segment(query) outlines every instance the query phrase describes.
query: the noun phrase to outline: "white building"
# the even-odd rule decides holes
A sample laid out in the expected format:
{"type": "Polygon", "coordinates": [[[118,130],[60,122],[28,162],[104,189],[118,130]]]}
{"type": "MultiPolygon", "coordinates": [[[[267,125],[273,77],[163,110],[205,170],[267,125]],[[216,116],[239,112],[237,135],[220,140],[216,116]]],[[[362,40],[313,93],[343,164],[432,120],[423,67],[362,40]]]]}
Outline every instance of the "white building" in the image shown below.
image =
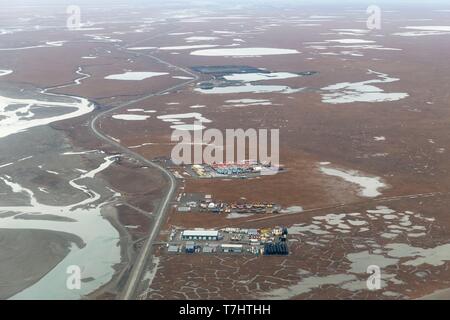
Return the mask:
{"type": "Polygon", "coordinates": [[[212,209],[216,207],[216,204],[212,202],[210,204],[209,202],[208,209],[212,209]]]}
{"type": "Polygon", "coordinates": [[[184,230],[181,235],[182,240],[219,240],[219,231],[215,230],[184,230]]]}
{"type": "Polygon", "coordinates": [[[241,253],[243,249],[243,245],[241,244],[221,244],[221,249],[222,247],[223,252],[228,253],[232,252],[241,253]]]}

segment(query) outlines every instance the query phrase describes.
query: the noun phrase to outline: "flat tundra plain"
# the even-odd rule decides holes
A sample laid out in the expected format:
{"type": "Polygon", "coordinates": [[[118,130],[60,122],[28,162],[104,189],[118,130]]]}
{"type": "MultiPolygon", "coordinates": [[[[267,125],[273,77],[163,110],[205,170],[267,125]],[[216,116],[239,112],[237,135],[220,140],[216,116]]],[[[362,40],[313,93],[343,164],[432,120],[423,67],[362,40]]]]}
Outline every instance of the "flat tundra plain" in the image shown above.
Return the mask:
{"type": "Polygon", "coordinates": [[[229,220],[224,214],[168,212],[137,288],[136,299],[412,299],[435,293],[444,297],[450,284],[450,222],[449,101],[450,66],[441,56],[450,50],[450,8],[417,6],[383,8],[381,29],[367,29],[365,6],[287,6],[279,10],[249,4],[238,10],[232,4],[187,10],[182,1],[174,5],[109,7],[81,6],[83,25],[73,30],[59,27],[66,22],[65,7],[8,7],[0,16],[0,242],[0,297],[118,299],[130,268],[155,220],[154,213],[169,186],[161,173],[128,157],[114,161],[118,151],[98,138],[88,129],[91,119],[101,111],[124,105],[99,119],[98,127],[111,139],[149,159],[169,156],[174,144],[170,138],[173,129],[194,130],[194,120],[202,119],[204,128],[229,129],[280,129],[280,162],[288,169],[285,173],[249,179],[197,179],[187,176],[178,179],[177,193],[204,193],[226,202],[274,202],[287,210],[278,215],[247,215],[229,220]],[[288,226],[290,255],[284,256],[168,254],[164,245],[172,228],[217,228],[226,226],[252,228],[288,226]],[[220,79],[198,72],[194,66],[248,66],[265,72],[235,73],[220,79]],[[76,294],[65,289],[65,265],[83,265],[83,291],[76,294]],[[366,287],[367,266],[379,265],[382,272],[381,289],[372,291],[366,287]]]}

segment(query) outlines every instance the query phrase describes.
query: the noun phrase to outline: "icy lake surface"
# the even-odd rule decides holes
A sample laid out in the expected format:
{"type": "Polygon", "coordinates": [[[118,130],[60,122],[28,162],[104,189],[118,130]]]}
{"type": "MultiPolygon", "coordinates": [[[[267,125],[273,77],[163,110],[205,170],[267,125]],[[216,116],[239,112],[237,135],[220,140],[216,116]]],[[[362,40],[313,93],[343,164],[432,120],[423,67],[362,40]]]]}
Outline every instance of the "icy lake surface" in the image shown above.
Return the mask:
{"type": "Polygon", "coordinates": [[[272,105],[271,101],[267,99],[252,99],[249,98],[245,99],[241,99],[227,100],[225,101],[226,105],[224,106],[229,107],[239,107],[258,106],[267,106],[272,105]]]}
{"type": "Polygon", "coordinates": [[[384,90],[374,85],[375,84],[384,84],[399,81],[399,79],[390,77],[386,74],[369,70],[367,74],[377,76],[376,79],[352,83],[348,82],[340,83],[322,88],[323,93],[322,96],[322,102],[332,104],[340,104],[358,102],[378,102],[395,101],[403,99],[409,96],[409,93],[390,93],[384,92],[384,90]]]}
{"type": "Polygon", "coordinates": [[[219,94],[242,93],[282,93],[287,94],[300,92],[304,88],[294,88],[284,85],[267,85],[254,83],[257,82],[271,80],[280,80],[300,77],[300,74],[288,72],[254,72],[250,73],[236,73],[225,75],[222,78],[230,82],[223,85],[218,85],[211,88],[205,88],[199,87],[194,89],[195,91],[206,94],[219,94]]]}
{"type": "Polygon", "coordinates": [[[297,50],[289,49],[267,48],[257,47],[253,47],[249,48],[222,48],[214,49],[200,50],[194,51],[189,54],[199,56],[205,56],[228,57],[252,57],[256,56],[277,55],[295,54],[299,53],[297,50]]]}
{"type": "Polygon", "coordinates": [[[410,31],[394,33],[393,35],[408,37],[430,36],[443,35],[450,35],[450,26],[409,26],[402,28],[405,29],[412,30],[414,31],[410,31]]]}
{"type": "Polygon", "coordinates": [[[59,47],[63,46],[66,41],[48,41],[43,44],[39,45],[22,47],[6,48],[0,48],[0,51],[11,51],[24,50],[40,48],[44,48],[59,47]]]}
{"type": "Polygon", "coordinates": [[[156,49],[156,47],[132,47],[130,48],[126,48],[129,50],[136,50],[134,51],[143,50],[149,50],[156,49]]]}
{"type": "Polygon", "coordinates": [[[386,186],[379,177],[371,177],[363,176],[356,171],[352,170],[348,171],[340,170],[334,168],[330,168],[325,166],[321,166],[320,169],[321,172],[327,175],[338,177],[348,182],[358,185],[360,189],[360,195],[364,197],[376,197],[380,195],[379,189],[385,188],[386,186]]]}
{"type": "Polygon", "coordinates": [[[166,75],[169,73],[161,72],[125,72],[121,74],[115,74],[106,76],[105,79],[112,80],[117,80],[136,81],[144,80],[146,79],[158,76],[166,75]]]}
{"type": "Polygon", "coordinates": [[[169,127],[175,130],[181,130],[190,131],[201,130],[205,128],[201,123],[211,123],[212,121],[206,118],[200,113],[196,112],[191,113],[175,114],[163,115],[156,117],[162,121],[171,123],[173,124],[169,127]],[[186,124],[183,120],[187,119],[192,119],[196,122],[193,124],[186,124]]]}
{"type": "Polygon", "coordinates": [[[185,45],[181,46],[174,46],[160,47],[159,50],[187,50],[194,49],[207,48],[211,48],[219,46],[217,45],[185,45]]]}
{"type": "Polygon", "coordinates": [[[333,40],[325,40],[328,42],[334,42],[344,44],[358,44],[368,43],[372,43],[376,42],[371,40],[357,39],[335,39],[333,40]]]}
{"type": "Polygon", "coordinates": [[[196,88],[195,91],[205,94],[220,94],[243,93],[272,93],[276,92],[286,94],[296,93],[302,91],[304,88],[294,89],[288,86],[278,85],[254,85],[250,83],[246,83],[245,85],[238,86],[234,86],[216,87],[209,89],[196,88]]]}
{"type": "Polygon", "coordinates": [[[206,41],[216,40],[220,38],[217,37],[209,36],[193,36],[185,38],[186,41],[189,42],[206,41]]]}
{"type": "Polygon", "coordinates": [[[147,115],[143,115],[125,114],[116,114],[118,115],[114,115],[111,117],[118,120],[135,121],[141,121],[149,118],[151,117],[147,115]]]}
{"type": "Polygon", "coordinates": [[[276,80],[294,78],[299,77],[299,75],[297,74],[286,72],[276,72],[274,73],[240,73],[228,75],[224,76],[225,79],[231,81],[236,81],[251,82],[267,80],[276,80]]]}
{"type": "Polygon", "coordinates": [[[3,76],[5,76],[10,74],[14,71],[10,70],[0,70],[0,77],[3,76]]]}

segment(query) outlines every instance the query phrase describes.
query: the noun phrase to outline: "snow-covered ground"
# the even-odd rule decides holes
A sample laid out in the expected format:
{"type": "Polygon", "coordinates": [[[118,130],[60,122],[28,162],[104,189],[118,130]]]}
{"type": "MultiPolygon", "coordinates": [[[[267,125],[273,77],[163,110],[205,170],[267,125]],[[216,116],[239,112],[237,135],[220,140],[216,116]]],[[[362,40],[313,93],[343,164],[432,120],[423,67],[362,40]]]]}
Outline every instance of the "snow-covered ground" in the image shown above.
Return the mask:
{"type": "Polygon", "coordinates": [[[119,120],[134,121],[139,121],[147,119],[151,117],[147,115],[143,115],[125,114],[117,114],[112,116],[112,118],[119,120]]]}
{"type": "Polygon", "coordinates": [[[368,75],[376,75],[377,79],[351,83],[349,82],[340,83],[322,88],[323,93],[322,96],[322,102],[332,104],[340,104],[358,102],[376,102],[395,101],[403,99],[410,95],[407,93],[387,93],[382,89],[373,84],[384,84],[399,81],[397,78],[392,78],[385,74],[369,70],[368,75]]]}
{"type": "Polygon", "coordinates": [[[204,56],[241,57],[250,57],[272,55],[299,54],[298,50],[288,49],[268,48],[258,47],[250,48],[224,48],[212,49],[200,50],[194,51],[189,54],[199,56],[204,56]]]}
{"type": "Polygon", "coordinates": [[[360,173],[354,170],[350,170],[346,171],[328,167],[327,165],[320,166],[320,171],[324,174],[337,177],[349,182],[358,186],[360,190],[360,195],[364,197],[376,197],[381,195],[380,189],[386,188],[385,184],[380,177],[372,177],[364,176],[360,173]]]}
{"type": "Polygon", "coordinates": [[[112,80],[138,81],[143,80],[154,77],[159,76],[166,75],[169,73],[163,72],[133,72],[129,71],[121,74],[114,74],[106,76],[105,79],[112,80]]]}

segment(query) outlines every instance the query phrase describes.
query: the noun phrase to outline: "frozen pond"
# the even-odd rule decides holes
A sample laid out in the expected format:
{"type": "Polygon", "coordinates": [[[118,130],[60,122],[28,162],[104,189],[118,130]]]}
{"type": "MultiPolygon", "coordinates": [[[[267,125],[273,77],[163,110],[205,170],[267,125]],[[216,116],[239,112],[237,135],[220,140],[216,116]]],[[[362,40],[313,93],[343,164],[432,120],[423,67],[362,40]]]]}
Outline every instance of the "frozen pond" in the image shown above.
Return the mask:
{"type": "Polygon", "coordinates": [[[199,56],[234,57],[250,57],[272,55],[277,55],[296,54],[301,53],[296,50],[290,49],[267,48],[257,47],[251,48],[227,48],[211,49],[194,51],[189,54],[199,56]]]}
{"type": "Polygon", "coordinates": [[[299,75],[294,73],[284,72],[277,72],[275,73],[238,73],[229,75],[225,75],[223,78],[230,81],[234,81],[251,82],[267,80],[276,80],[294,78],[301,76],[299,75]]]}
{"type": "Polygon", "coordinates": [[[226,217],[226,219],[237,219],[247,217],[253,216],[255,214],[251,213],[243,214],[232,212],[233,213],[229,213],[226,217]]]}
{"type": "Polygon", "coordinates": [[[316,276],[307,274],[309,275],[305,277],[306,276],[302,275],[302,279],[297,282],[299,283],[292,284],[284,288],[271,289],[266,292],[262,293],[262,298],[267,299],[289,299],[301,294],[307,293],[321,286],[331,286],[333,285],[338,286],[342,286],[343,284],[357,280],[356,275],[346,274],[336,274],[324,276],[316,276]]]}
{"type": "Polygon", "coordinates": [[[206,127],[202,125],[192,124],[175,124],[170,127],[175,130],[191,131],[195,131],[205,129],[206,127]]]}
{"type": "Polygon", "coordinates": [[[406,257],[413,258],[403,263],[404,265],[417,266],[424,264],[435,266],[439,266],[443,265],[446,261],[450,261],[450,244],[446,244],[430,248],[426,248],[414,247],[407,244],[401,243],[393,243],[386,246],[389,251],[388,254],[393,257],[400,258],[404,258],[406,257]]]}
{"type": "Polygon", "coordinates": [[[275,92],[287,94],[295,93],[299,92],[303,90],[303,88],[296,89],[292,89],[292,88],[288,86],[278,85],[254,85],[250,83],[246,83],[245,85],[237,86],[228,86],[214,87],[210,89],[196,88],[195,91],[205,94],[219,94],[242,93],[275,93],[275,92]]]}
{"type": "Polygon", "coordinates": [[[117,80],[136,81],[144,80],[146,79],[158,76],[166,75],[169,73],[163,72],[132,72],[128,71],[130,72],[125,72],[121,74],[115,74],[106,76],[105,79],[112,80],[117,80]]]}
{"type": "Polygon", "coordinates": [[[193,113],[173,114],[157,116],[157,118],[163,121],[172,123],[173,124],[169,127],[175,130],[181,130],[190,131],[201,130],[206,127],[201,124],[187,124],[182,120],[189,119],[194,119],[195,122],[204,123],[211,123],[212,121],[202,116],[202,114],[197,112],[191,112],[193,113]]]}
{"type": "Polygon", "coordinates": [[[345,256],[351,263],[350,272],[355,273],[365,274],[368,266],[372,265],[376,265],[383,269],[384,268],[391,265],[395,265],[398,261],[398,259],[390,258],[386,257],[381,254],[372,254],[367,251],[355,253],[350,253],[345,256]]]}
{"type": "Polygon", "coordinates": [[[188,108],[195,109],[204,108],[207,106],[205,105],[193,105],[188,108]]]}
{"type": "MultiPolygon", "coordinates": [[[[273,80],[273,81],[303,77],[317,73],[313,71],[295,73],[293,72],[271,72],[264,68],[258,68],[246,66],[237,66],[229,65],[227,66],[205,66],[191,68],[194,70],[205,74],[214,75],[214,80],[200,82],[194,90],[198,92],[206,94],[253,93],[283,93],[287,94],[301,92],[305,88],[292,88],[288,86],[272,84],[268,85],[257,83],[260,82],[273,80]]],[[[265,105],[268,103],[261,103],[265,105]]]]}
{"type": "Polygon", "coordinates": [[[116,114],[118,115],[113,115],[112,118],[119,120],[135,121],[144,120],[145,120],[151,117],[147,115],[143,115],[125,114],[116,114]]]}
{"type": "Polygon", "coordinates": [[[409,26],[404,28],[407,29],[420,30],[427,31],[441,31],[450,32],[450,26],[409,26]]]}
{"type": "Polygon", "coordinates": [[[193,77],[181,76],[172,76],[172,78],[176,79],[185,80],[189,80],[194,79],[193,77]]]}
{"type": "Polygon", "coordinates": [[[403,28],[403,29],[414,30],[412,31],[411,31],[395,33],[393,35],[408,37],[428,36],[445,35],[450,35],[450,26],[408,26],[403,28]]]}
{"type": "Polygon", "coordinates": [[[272,105],[271,101],[267,99],[236,99],[234,100],[226,100],[225,103],[227,104],[226,107],[239,107],[258,106],[267,106],[272,105]]]}
{"type": "Polygon", "coordinates": [[[10,51],[25,50],[39,48],[44,48],[59,47],[63,46],[66,41],[48,41],[44,43],[46,44],[39,45],[22,47],[8,48],[0,48],[0,51],[10,51]]]}
{"type": "Polygon", "coordinates": [[[159,50],[187,50],[193,49],[210,48],[219,46],[217,45],[184,45],[182,46],[174,46],[160,47],[159,50]]]}
{"type": "Polygon", "coordinates": [[[410,95],[407,93],[387,93],[382,89],[373,84],[381,84],[399,81],[397,78],[392,78],[385,74],[369,70],[367,74],[371,75],[373,74],[377,76],[377,79],[370,80],[352,83],[351,82],[347,82],[331,85],[321,89],[325,92],[330,92],[322,94],[322,102],[332,104],[340,104],[358,102],[380,102],[395,101],[403,99],[410,95]]]}
{"type": "Polygon", "coordinates": [[[338,33],[339,35],[352,36],[362,36],[371,31],[367,29],[332,29],[332,31],[334,31],[338,33]]]}
{"type": "Polygon", "coordinates": [[[157,49],[157,47],[133,47],[129,48],[126,49],[130,50],[150,50],[157,49]]]}
{"type": "Polygon", "coordinates": [[[186,41],[189,42],[206,41],[216,40],[220,38],[217,37],[209,36],[193,36],[185,38],[186,41]]]}
{"type": "Polygon", "coordinates": [[[3,76],[5,76],[10,74],[14,71],[10,70],[0,70],[0,77],[3,76]]]}
{"type": "MultiPolygon", "coordinates": [[[[322,42],[308,42],[304,43],[309,45],[307,48],[315,50],[319,50],[319,54],[323,55],[346,56],[353,56],[360,57],[364,56],[363,51],[368,50],[396,51],[400,51],[403,49],[396,48],[384,47],[383,45],[375,44],[375,41],[371,40],[367,40],[356,38],[345,38],[343,39],[338,39],[326,40],[322,42]]],[[[362,36],[362,34],[351,34],[357,36],[362,36]]],[[[340,30],[346,30],[345,28],[340,30]]],[[[338,33],[342,35],[342,32],[338,33]]]]}
{"type": "Polygon", "coordinates": [[[333,40],[326,40],[326,42],[332,42],[344,44],[359,44],[370,43],[374,43],[376,42],[371,40],[355,39],[335,39],[333,40]]]}
{"type": "Polygon", "coordinates": [[[304,211],[303,207],[299,206],[292,206],[288,207],[280,211],[282,213],[299,213],[304,211]]]}
{"type": "Polygon", "coordinates": [[[353,170],[345,171],[327,167],[321,166],[320,169],[321,172],[327,175],[338,177],[348,182],[358,185],[360,189],[360,195],[364,197],[376,197],[380,195],[379,189],[385,188],[386,186],[379,177],[371,177],[363,176],[358,172],[353,170]]]}

